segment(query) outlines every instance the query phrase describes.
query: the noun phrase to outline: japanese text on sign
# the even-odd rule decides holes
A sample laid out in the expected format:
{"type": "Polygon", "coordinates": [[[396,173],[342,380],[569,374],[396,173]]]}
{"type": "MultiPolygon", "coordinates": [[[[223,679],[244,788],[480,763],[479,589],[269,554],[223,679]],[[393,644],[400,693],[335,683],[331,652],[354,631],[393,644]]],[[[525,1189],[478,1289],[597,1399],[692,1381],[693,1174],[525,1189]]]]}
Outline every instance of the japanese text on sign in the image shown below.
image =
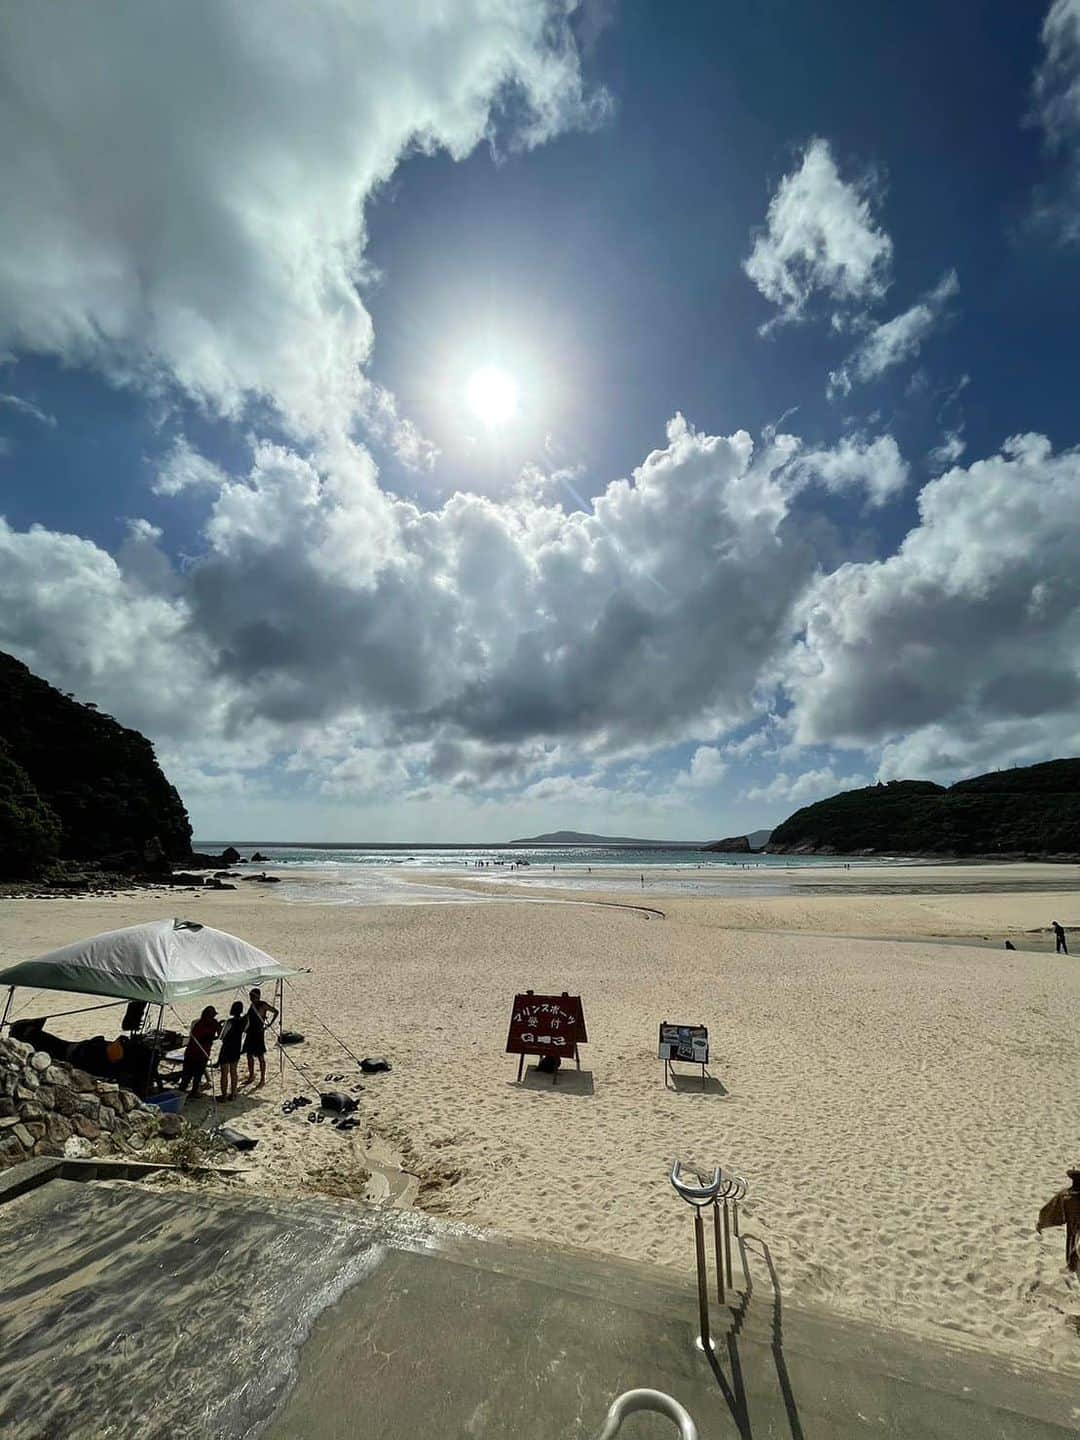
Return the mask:
{"type": "Polygon", "coordinates": [[[572,1057],[578,1044],[588,1043],[581,998],[564,993],[560,996],[527,993],[515,995],[506,1047],[506,1053],[546,1055],[551,1054],[572,1057]]]}

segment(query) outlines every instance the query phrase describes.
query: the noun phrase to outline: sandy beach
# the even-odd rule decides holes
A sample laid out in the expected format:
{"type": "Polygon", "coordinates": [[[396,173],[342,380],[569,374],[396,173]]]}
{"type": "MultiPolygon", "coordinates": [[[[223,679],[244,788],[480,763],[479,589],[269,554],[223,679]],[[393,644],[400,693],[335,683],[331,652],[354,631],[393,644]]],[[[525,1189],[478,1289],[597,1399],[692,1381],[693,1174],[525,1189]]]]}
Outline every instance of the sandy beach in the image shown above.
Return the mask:
{"type": "MultiPolygon", "coordinates": [[[[1048,1366],[1080,1366],[1080,1284],[1064,1270],[1062,1231],[1035,1235],[1036,1212],[1080,1159],[1076,1017],[1080,1000],[1080,957],[1054,956],[1048,922],[1080,925],[1080,891],[1073,866],[915,866],[876,871],[817,870],[792,892],[684,898],[651,875],[643,894],[555,890],[544,904],[537,886],[441,876],[439,884],[489,891],[475,903],[362,906],[285,903],[270,887],[244,886],[234,893],[6,901],[0,913],[0,958],[9,963],[85,935],[175,912],[239,933],[286,963],[312,967],[288,988],[286,1022],[308,1038],[289,1053],[307,1076],[273,1062],[267,1087],[230,1107],[229,1121],[260,1140],[249,1175],[231,1183],[274,1191],[325,1188],[360,1194],[359,1173],[381,1160],[414,1176],[401,1199],[471,1224],[680,1267],[691,1267],[690,1221],[665,1179],[673,1156],[734,1167],[750,1181],[744,1228],[769,1241],[789,1303],[819,1303],[911,1330],[945,1334],[1048,1366]],[[581,993],[590,1035],[581,1073],[515,1083],[516,1059],[503,1053],[512,996],[524,988],[581,993]],[[716,1087],[665,1090],[655,1047],[661,1019],[708,1024],[716,1087]],[[281,1110],[281,1102],[330,1074],[358,1083],[361,1127],[348,1136],[281,1110]],[[317,1021],[317,1011],[358,1055],[386,1055],[393,1072],[364,1079],[317,1021]]],[[[113,1030],[119,1011],[51,1025],[70,1037],[113,1030]]],[[[25,1015],[72,1008],[72,997],[17,995],[25,1015]]]]}

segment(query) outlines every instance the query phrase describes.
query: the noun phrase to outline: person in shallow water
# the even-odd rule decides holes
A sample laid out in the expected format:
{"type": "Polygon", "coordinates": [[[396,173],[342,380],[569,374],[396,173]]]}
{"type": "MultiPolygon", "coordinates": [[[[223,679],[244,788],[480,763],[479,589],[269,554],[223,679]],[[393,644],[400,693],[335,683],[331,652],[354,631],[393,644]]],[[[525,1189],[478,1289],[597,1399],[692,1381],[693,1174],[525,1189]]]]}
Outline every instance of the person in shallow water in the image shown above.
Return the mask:
{"type": "Polygon", "coordinates": [[[249,997],[251,1004],[246,1016],[247,1026],[243,1047],[248,1063],[248,1072],[244,1082],[247,1086],[253,1083],[256,1057],[259,1063],[260,1076],[257,1088],[262,1088],[266,1079],[266,1051],[265,1028],[277,1018],[278,1010],[262,999],[260,990],[256,988],[250,991],[249,997]]]}
{"type": "Polygon", "coordinates": [[[216,1018],[217,1012],[213,1006],[206,1006],[199,1018],[192,1023],[183,1060],[183,1065],[179,1088],[183,1093],[190,1083],[192,1097],[198,1095],[203,1086],[204,1076],[209,1063],[212,1044],[220,1032],[221,1026],[216,1018]]]}
{"type": "Polygon", "coordinates": [[[1069,954],[1064,927],[1055,921],[1051,923],[1055,938],[1056,953],[1062,953],[1069,954]]]}
{"type": "Polygon", "coordinates": [[[232,1004],[223,1030],[217,1064],[220,1070],[220,1095],[223,1102],[236,1097],[238,1080],[237,1068],[241,1053],[246,1025],[242,1000],[236,1000],[232,1004]]]}

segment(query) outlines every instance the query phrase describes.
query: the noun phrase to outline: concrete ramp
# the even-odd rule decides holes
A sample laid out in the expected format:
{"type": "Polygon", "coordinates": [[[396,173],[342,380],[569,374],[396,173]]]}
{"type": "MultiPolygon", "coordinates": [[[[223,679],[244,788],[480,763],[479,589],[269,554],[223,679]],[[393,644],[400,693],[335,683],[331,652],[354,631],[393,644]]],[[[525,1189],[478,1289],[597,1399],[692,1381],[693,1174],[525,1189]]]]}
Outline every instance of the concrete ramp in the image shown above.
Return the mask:
{"type": "MultiPolygon", "coordinates": [[[[1080,1382],[1060,1375],[1022,1370],[975,1351],[915,1342],[889,1332],[783,1306],[764,1247],[750,1237],[744,1242],[749,1281],[730,1307],[714,1307],[716,1355],[695,1349],[696,1301],[688,1276],[569,1250],[490,1238],[409,1212],[186,1191],[153,1191],[133,1183],[53,1179],[0,1205],[0,1433],[15,1440],[78,1437],[352,1440],[356,1437],[504,1437],[508,1440],[590,1440],[615,1394],[641,1385],[665,1390],[688,1407],[704,1440],[761,1437],[819,1440],[848,1437],[1064,1437],[1080,1429],[1080,1382]]],[[[674,1436],[670,1421],[639,1414],[623,1426],[627,1440],[674,1436]]]]}

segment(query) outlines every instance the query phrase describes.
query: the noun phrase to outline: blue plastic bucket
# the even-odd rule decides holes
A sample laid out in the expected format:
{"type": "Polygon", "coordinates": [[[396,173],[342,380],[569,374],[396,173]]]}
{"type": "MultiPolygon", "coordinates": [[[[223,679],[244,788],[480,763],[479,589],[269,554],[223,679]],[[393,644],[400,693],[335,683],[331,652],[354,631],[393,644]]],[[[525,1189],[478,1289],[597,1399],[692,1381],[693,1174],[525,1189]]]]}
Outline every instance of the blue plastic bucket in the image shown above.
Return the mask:
{"type": "Polygon", "coordinates": [[[153,1096],[146,1096],[144,1103],[156,1107],[164,1113],[179,1113],[182,1109],[187,1098],[186,1092],[167,1090],[153,1096]]]}

